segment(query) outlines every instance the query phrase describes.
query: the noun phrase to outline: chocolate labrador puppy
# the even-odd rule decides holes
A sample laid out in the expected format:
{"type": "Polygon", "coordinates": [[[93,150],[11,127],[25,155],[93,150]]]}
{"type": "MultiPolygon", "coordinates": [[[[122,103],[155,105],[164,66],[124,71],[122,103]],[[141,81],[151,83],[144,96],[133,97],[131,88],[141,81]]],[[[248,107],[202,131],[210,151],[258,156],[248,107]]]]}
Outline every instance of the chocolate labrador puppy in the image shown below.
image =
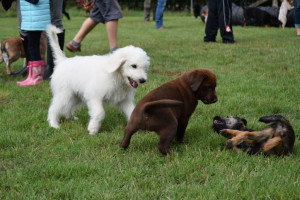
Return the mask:
{"type": "Polygon", "coordinates": [[[143,98],[139,102],[133,111],[124,132],[124,136],[120,144],[123,148],[127,148],[130,142],[130,140],[133,134],[140,129],[156,132],[159,136],[160,140],[158,144],[158,148],[161,153],[165,155],[170,152],[170,143],[175,137],[177,141],[182,142],[189,119],[198,104],[198,100],[200,100],[205,104],[215,103],[217,100],[217,96],[215,90],[217,84],[215,75],[210,69],[195,69],[185,73],[177,79],[168,82],[150,92],[143,98]]]}

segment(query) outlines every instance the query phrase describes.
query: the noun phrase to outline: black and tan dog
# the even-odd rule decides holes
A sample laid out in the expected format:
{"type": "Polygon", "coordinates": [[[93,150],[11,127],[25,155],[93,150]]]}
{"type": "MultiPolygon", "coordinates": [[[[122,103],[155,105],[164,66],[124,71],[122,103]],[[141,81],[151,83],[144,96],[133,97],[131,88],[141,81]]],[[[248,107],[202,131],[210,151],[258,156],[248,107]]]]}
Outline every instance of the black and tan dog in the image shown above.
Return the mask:
{"type": "Polygon", "coordinates": [[[200,100],[204,103],[209,104],[217,102],[217,96],[215,90],[216,84],[216,76],[211,70],[205,69],[196,69],[187,72],[178,78],[168,82],[150,92],[140,100],[133,111],[125,129],[124,136],[121,142],[121,146],[124,148],[128,147],[131,138],[134,133],[140,129],[145,130],[154,131],[159,135],[160,139],[158,146],[159,151],[164,155],[170,153],[170,143],[175,137],[178,142],[182,142],[188,123],[190,117],[195,110],[198,104],[198,100],[200,100]]]}
{"type": "Polygon", "coordinates": [[[279,27],[280,23],[280,22],[277,17],[274,16],[270,14],[266,11],[259,9],[261,8],[255,7],[248,7],[244,9],[244,28],[249,25],[256,26],[263,26],[267,28],[270,27],[279,27]]]}
{"type": "Polygon", "coordinates": [[[279,115],[275,115],[271,116],[265,116],[260,118],[259,121],[266,123],[271,123],[262,130],[256,131],[246,128],[247,122],[244,118],[234,117],[229,117],[223,118],[216,116],[213,121],[213,128],[216,132],[229,139],[225,144],[227,149],[233,149],[239,151],[244,151],[250,154],[261,153],[268,155],[274,154],[277,155],[285,155],[291,152],[293,148],[295,140],[295,135],[293,129],[288,120],[283,117],[279,115]]]}

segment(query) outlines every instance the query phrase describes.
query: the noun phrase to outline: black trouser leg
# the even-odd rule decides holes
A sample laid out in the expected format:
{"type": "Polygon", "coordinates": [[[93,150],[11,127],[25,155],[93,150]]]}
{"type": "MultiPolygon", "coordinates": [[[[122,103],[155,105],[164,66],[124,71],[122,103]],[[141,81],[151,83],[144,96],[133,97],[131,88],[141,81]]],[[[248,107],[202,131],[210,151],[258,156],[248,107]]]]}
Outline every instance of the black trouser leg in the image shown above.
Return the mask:
{"type": "Polygon", "coordinates": [[[218,24],[218,0],[209,0],[208,3],[208,10],[209,8],[208,16],[205,28],[205,32],[206,36],[204,37],[204,41],[206,42],[215,41],[216,38],[219,25],[218,24]]]}
{"type": "Polygon", "coordinates": [[[28,55],[29,53],[28,58],[29,60],[27,61],[37,61],[42,60],[40,52],[40,43],[41,31],[28,31],[28,55]]]}
{"type": "Polygon", "coordinates": [[[234,40],[232,29],[232,4],[231,0],[221,0],[219,6],[218,13],[219,11],[219,24],[220,32],[223,42],[233,42],[234,40]],[[229,27],[231,31],[229,32],[226,31],[226,26],[230,26],[229,27]],[[225,14],[224,12],[225,10],[225,14]]]}

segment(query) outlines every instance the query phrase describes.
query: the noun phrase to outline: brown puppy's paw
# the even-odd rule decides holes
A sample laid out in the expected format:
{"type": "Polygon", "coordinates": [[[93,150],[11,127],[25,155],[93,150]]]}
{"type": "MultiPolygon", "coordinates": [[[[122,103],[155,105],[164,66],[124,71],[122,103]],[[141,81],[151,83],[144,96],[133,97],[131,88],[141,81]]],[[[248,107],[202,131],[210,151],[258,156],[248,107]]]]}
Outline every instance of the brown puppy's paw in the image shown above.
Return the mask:
{"type": "Polygon", "coordinates": [[[124,141],[124,139],[123,139],[120,144],[121,147],[125,149],[129,146],[129,142],[124,141]]]}
{"type": "Polygon", "coordinates": [[[169,147],[159,146],[158,148],[161,153],[165,156],[169,154],[170,154],[170,148],[169,147]]]}

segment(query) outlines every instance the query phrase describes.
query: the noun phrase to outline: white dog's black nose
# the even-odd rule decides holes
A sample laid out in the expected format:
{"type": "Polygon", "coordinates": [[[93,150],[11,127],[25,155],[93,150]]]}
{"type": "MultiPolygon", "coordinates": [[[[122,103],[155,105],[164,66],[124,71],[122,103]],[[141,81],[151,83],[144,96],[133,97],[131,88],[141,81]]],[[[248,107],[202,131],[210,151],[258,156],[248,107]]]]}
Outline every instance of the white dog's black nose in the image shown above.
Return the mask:
{"type": "Polygon", "coordinates": [[[139,79],[139,81],[141,84],[146,82],[146,80],[144,79],[139,79]]]}

